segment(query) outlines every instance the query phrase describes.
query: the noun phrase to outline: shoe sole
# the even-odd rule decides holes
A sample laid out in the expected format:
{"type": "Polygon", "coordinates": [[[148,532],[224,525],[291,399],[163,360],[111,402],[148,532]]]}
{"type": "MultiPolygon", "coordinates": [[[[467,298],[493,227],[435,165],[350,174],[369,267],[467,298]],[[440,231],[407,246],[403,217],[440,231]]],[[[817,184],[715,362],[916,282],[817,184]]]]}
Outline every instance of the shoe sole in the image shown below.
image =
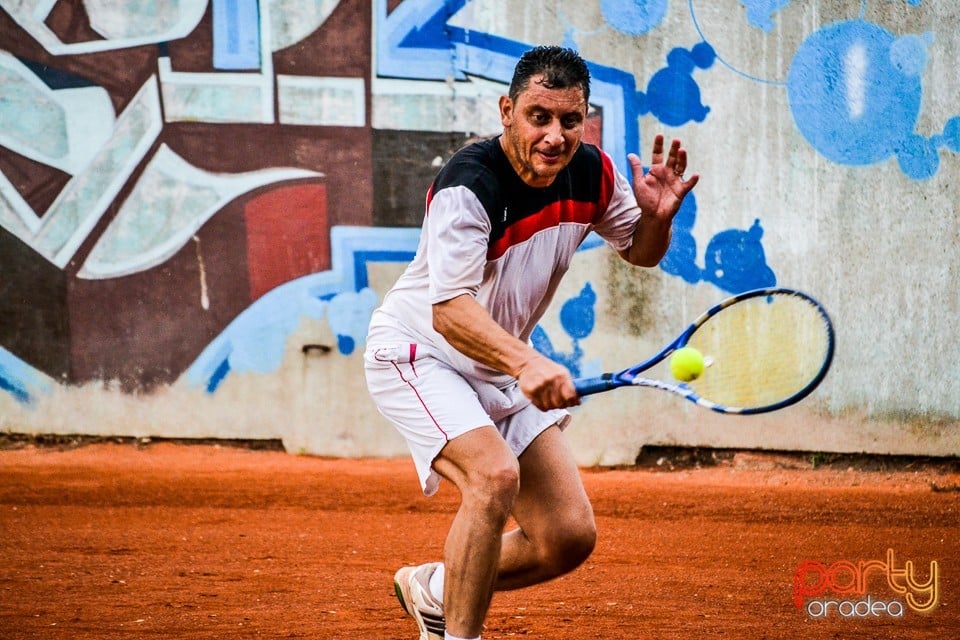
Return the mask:
{"type": "Polygon", "coordinates": [[[408,615],[413,616],[413,612],[408,607],[404,595],[402,587],[399,581],[395,577],[394,584],[396,596],[400,604],[403,609],[408,615]]]}

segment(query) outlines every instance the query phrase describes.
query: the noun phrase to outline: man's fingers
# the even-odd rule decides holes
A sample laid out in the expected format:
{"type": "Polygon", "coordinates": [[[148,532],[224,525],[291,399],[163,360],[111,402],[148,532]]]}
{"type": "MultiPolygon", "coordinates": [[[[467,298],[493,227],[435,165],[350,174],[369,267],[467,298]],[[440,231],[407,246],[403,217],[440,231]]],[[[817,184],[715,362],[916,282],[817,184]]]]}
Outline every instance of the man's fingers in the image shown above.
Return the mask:
{"type": "Polygon", "coordinates": [[[518,380],[522,392],[541,410],[547,410],[568,407],[579,404],[579,398],[569,372],[566,368],[543,356],[534,359],[519,373],[518,380]]]}
{"type": "Polygon", "coordinates": [[[551,408],[565,408],[578,405],[580,404],[580,400],[575,388],[570,378],[566,378],[551,389],[551,408]]]}
{"type": "Polygon", "coordinates": [[[566,389],[568,393],[566,394],[565,403],[566,401],[565,407],[577,406],[581,404],[581,400],[580,397],[571,381],[568,388],[566,389]]]}
{"type": "Polygon", "coordinates": [[[680,147],[680,141],[675,139],[671,144],[665,164],[667,168],[673,171],[677,175],[681,177],[686,166],[686,151],[680,147]]]}
{"type": "Polygon", "coordinates": [[[683,194],[684,196],[691,191],[698,182],[700,177],[699,174],[694,174],[681,183],[683,188],[683,194]]]}
{"type": "Polygon", "coordinates": [[[654,140],[651,166],[657,165],[663,162],[663,141],[664,139],[662,134],[657,134],[654,140]]]}
{"type": "Polygon", "coordinates": [[[686,150],[682,148],[678,148],[675,161],[673,168],[675,174],[682,177],[686,169],[687,163],[687,157],[686,150]]]}
{"type": "Polygon", "coordinates": [[[687,167],[687,153],[685,149],[681,147],[681,142],[677,139],[672,140],[665,158],[664,155],[664,138],[662,134],[657,134],[654,140],[651,168],[661,164],[678,176],[682,177],[687,167]]]}

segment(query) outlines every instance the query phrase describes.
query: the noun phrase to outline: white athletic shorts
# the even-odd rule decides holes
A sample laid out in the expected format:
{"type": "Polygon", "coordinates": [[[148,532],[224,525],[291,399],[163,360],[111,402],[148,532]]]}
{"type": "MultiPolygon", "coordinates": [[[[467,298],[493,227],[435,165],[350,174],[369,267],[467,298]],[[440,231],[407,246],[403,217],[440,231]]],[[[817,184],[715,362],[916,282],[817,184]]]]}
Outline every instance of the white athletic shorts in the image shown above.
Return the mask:
{"type": "Polygon", "coordinates": [[[570,420],[570,415],[564,408],[544,412],[535,407],[520,391],[516,382],[502,389],[481,380],[469,379],[430,353],[430,348],[415,343],[368,343],[364,354],[365,370],[368,388],[380,412],[396,426],[405,439],[411,452],[424,494],[429,496],[436,493],[441,478],[432,468],[432,464],[447,442],[476,428],[491,425],[496,427],[515,455],[519,456],[534,439],[550,426],[557,424],[562,430],[570,420]]]}

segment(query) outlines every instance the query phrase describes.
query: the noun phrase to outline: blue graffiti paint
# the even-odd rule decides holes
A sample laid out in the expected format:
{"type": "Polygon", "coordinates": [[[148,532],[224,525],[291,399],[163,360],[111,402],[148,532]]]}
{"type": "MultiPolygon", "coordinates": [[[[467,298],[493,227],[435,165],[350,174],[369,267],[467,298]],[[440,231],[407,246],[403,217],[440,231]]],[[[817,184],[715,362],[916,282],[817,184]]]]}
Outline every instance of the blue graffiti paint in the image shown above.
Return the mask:
{"type": "Polygon", "coordinates": [[[588,62],[588,66],[591,76],[591,103],[601,107],[603,115],[602,147],[612,158],[619,169],[630,178],[630,167],[626,160],[627,155],[631,153],[640,154],[639,143],[640,134],[638,117],[641,115],[637,109],[636,92],[636,81],[632,74],[615,68],[588,62]]]}
{"type": "MultiPolygon", "coordinates": [[[[766,84],[781,85],[785,83],[767,78],[763,78],[752,75],[742,70],[719,54],[715,54],[715,60],[735,73],[749,80],[766,84]]],[[[693,25],[696,31],[705,42],[709,41],[704,33],[697,16],[694,6],[694,0],[688,0],[688,7],[693,25]]]]}
{"type": "Polygon", "coordinates": [[[391,262],[410,262],[414,258],[415,252],[407,249],[400,250],[388,249],[373,249],[369,250],[357,250],[353,254],[354,283],[358,290],[368,286],[368,263],[391,262]]]}
{"type": "Polygon", "coordinates": [[[938,145],[947,143],[944,137],[925,138],[914,133],[922,99],[921,74],[927,62],[927,48],[933,42],[930,35],[896,37],[877,25],[859,19],[829,25],[812,34],[801,46],[791,64],[788,79],[789,100],[797,127],[815,149],[833,162],[850,165],[869,165],[896,155],[901,170],[911,179],[922,180],[935,175],[939,166],[938,145]]]}
{"type": "Polygon", "coordinates": [[[588,282],[576,297],[569,299],[562,305],[560,313],[560,320],[565,332],[575,340],[583,339],[593,332],[595,321],[595,314],[594,309],[597,297],[590,284],[588,282]]]}
{"type": "Polygon", "coordinates": [[[694,192],[689,192],[674,219],[672,236],[670,245],[659,266],[666,272],[672,275],[678,276],[690,284],[695,284],[701,280],[702,273],[700,268],[697,264],[697,243],[692,231],[696,221],[697,206],[694,192]]]}
{"type": "Polygon", "coordinates": [[[31,400],[30,394],[21,386],[11,379],[5,376],[3,371],[0,369],[0,389],[9,393],[14,399],[22,404],[28,404],[31,400]]]}
{"type": "Polygon", "coordinates": [[[763,228],[757,219],[749,230],[728,229],[717,233],[708,243],[704,259],[705,265],[702,269],[697,263],[697,242],[693,234],[697,211],[695,195],[691,192],[685,199],[674,220],[671,244],[659,266],[666,272],[679,277],[692,285],[702,281],[711,283],[723,290],[732,293],[738,293],[754,288],[774,285],[777,280],[776,275],[766,262],[765,251],[762,244],[763,228]]]}
{"type": "Polygon", "coordinates": [[[563,365],[568,369],[573,377],[578,377],[581,375],[580,370],[580,365],[583,355],[582,347],[579,345],[579,341],[574,340],[572,352],[568,353],[559,352],[553,346],[552,342],[544,329],[538,324],[531,335],[531,343],[536,350],[553,361],[563,365]]]}
{"type": "Polygon", "coordinates": [[[691,121],[702,122],[706,117],[710,109],[701,103],[701,93],[698,85],[692,76],[694,68],[705,69],[711,67],[716,57],[713,47],[705,42],[696,44],[690,51],[679,47],[671,50],[667,57],[667,67],[657,71],[648,83],[646,93],[640,92],[636,94],[637,112],[641,114],[651,113],[661,122],[669,126],[679,126],[691,121]]]}
{"type": "Polygon", "coordinates": [[[214,392],[231,372],[269,373],[279,369],[287,350],[287,339],[297,328],[304,317],[321,318],[325,312],[332,331],[337,339],[337,348],[342,355],[349,355],[364,341],[371,314],[377,302],[377,295],[369,287],[358,292],[344,291],[325,301],[319,296],[311,299],[305,287],[292,286],[283,291],[275,290],[249,307],[221,336],[229,345],[224,356],[214,364],[213,371],[206,378],[204,385],[208,392],[214,392]]]}
{"type": "Polygon", "coordinates": [[[357,292],[342,292],[330,300],[327,306],[327,318],[331,328],[338,338],[338,349],[342,355],[348,355],[353,352],[357,344],[363,344],[368,328],[371,315],[378,302],[377,294],[371,288],[365,288],[357,292]]]}
{"type": "Polygon", "coordinates": [[[714,284],[723,290],[733,293],[738,293],[752,289],[776,285],[776,276],[766,263],[765,253],[761,241],[764,230],[757,219],[748,231],[744,231],[732,229],[720,232],[714,236],[708,244],[705,255],[703,275],[703,280],[714,284]]]}
{"type": "Polygon", "coordinates": [[[600,361],[583,361],[584,352],[580,342],[594,332],[595,320],[595,309],[597,297],[590,283],[588,281],[577,295],[562,304],[560,314],[561,327],[572,341],[572,350],[566,353],[556,349],[545,329],[539,325],[533,330],[530,341],[536,350],[552,360],[566,367],[574,377],[599,375],[601,370],[600,361]]]}
{"type": "Polygon", "coordinates": [[[446,50],[450,49],[450,42],[447,31],[447,22],[461,9],[466,5],[469,0],[440,0],[439,2],[431,3],[430,7],[434,12],[426,17],[420,24],[416,24],[405,34],[400,42],[400,46],[406,48],[420,48],[446,50]]]}
{"type": "MultiPolygon", "coordinates": [[[[883,28],[865,21],[866,0],[862,0],[858,19],[824,26],[807,37],[790,63],[786,82],[750,75],[717,55],[717,61],[745,78],[766,84],[786,86],[793,116],[798,128],[814,149],[834,163],[857,166],[873,164],[895,156],[903,173],[914,180],[927,179],[936,174],[941,164],[937,149],[943,146],[956,152],[949,135],[935,135],[925,139],[914,132],[922,100],[921,77],[928,60],[928,50],[933,41],[932,34],[894,36],[883,28]]],[[[771,17],[790,3],[782,0],[740,0],[747,11],[748,22],[767,31],[772,25],[771,17]]],[[[707,41],[696,15],[693,0],[687,0],[695,29],[707,41]]],[[[919,6],[923,0],[906,0],[909,5],[919,6]]]]}
{"type": "Polygon", "coordinates": [[[288,339],[304,318],[320,319],[326,318],[337,341],[337,350],[347,356],[364,343],[371,313],[377,301],[377,295],[369,287],[368,264],[386,262],[406,263],[412,259],[419,240],[419,228],[381,228],[338,226],[331,229],[331,253],[333,268],[329,271],[308,275],[283,284],[267,293],[242,312],[229,326],[208,345],[184,374],[187,383],[214,393],[231,373],[244,371],[268,373],[278,369],[286,352],[288,339]]]}
{"type": "Polygon", "coordinates": [[[0,390],[9,394],[18,402],[24,405],[31,405],[38,396],[49,393],[54,384],[53,380],[6,349],[0,346],[0,390]]]}
{"type": "MultiPolygon", "coordinates": [[[[406,0],[388,12],[386,0],[375,0],[374,14],[378,39],[376,50],[376,73],[383,77],[445,81],[449,79],[462,80],[474,76],[509,84],[517,60],[532,44],[450,24],[451,19],[469,0],[406,0]]],[[[594,63],[588,60],[591,77],[591,103],[601,108],[604,115],[602,147],[609,153],[620,170],[629,175],[628,154],[639,152],[639,128],[635,97],[636,83],[634,76],[620,69],[594,63]]],[[[572,34],[568,32],[568,44],[574,45],[572,34]]]]}
{"type": "Polygon", "coordinates": [[[933,42],[933,35],[926,32],[923,36],[913,35],[908,35],[896,38],[890,46],[889,56],[891,65],[901,73],[908,76],[920,76],[928,63],[928,48],[933,42]]]}
{"type": "Polygon", "coordinates": [[[346,355],[352,354],[356,346],[356,341],[351,336],[343,335],[337,335],[337,346],[340,353],[346,355]]]}
{"type": "Polygon", "coordinates": [[[881,161],[893,154],[916,123],[921,101],[921,88],[918,76],[904,74],[891,64],[889,52],[895,38],[889,32],[874,24],[856,20],[835,24],[821,29],[807,38],[794,57],[788,74],[788,94],[795,121],[802,134],[819,153],[838,164],[865,165],[881,161]]]}
{"type": "Polygon", "coordinates": [[[590,283],[586,283],[577,296],[569,299],[562,304],[560,314],[561,325],[566,334],[572,339],[572,351],[568,353],[557,351],[545,330],[539,325],[535,328],[531,336],[531,342],[538,351],[552,360],[564,365],[574,377],[581,375],[581,363],[583,356],[583,351],[579,341],[588,336],[593,332],[595,321],[595,306],[597,297],[590,283]]]}
{"type": "Polygon", "coordinates": [[[940,159],[937,151],[937,147],[932,138],[928,138],[915,134],[908,134],[898,147],[897,159],[899,167],[904,174],[915,180],[924,180],[933,177],[939,168],[940,164],[940,159]]]}
{"type": "Polygon", "coordinates": [[[938,136],[938,144],[942,144],[955,153],[960,153],[960,115],[949,120],[945,126],[942,136],[938,136]]]}
{"type": "Polygon", "coordinates": [[[791,0],[740,0],[740,4],[745,7],[747,16],[747,21],[753,26],[761,29],[766,32],[770,32],[774,26],[772,16],[790,4],[791,0]]]}
{"type": "Polygon", "coordinates": [[[252,70],[260,68],[260,18],[257,0],[213,0],[212,5],[213,37],[213,65],[216,70],[252,70]]]}
{"type": "Polygon", "coordinates": [[[600,6],[605,20],[615,29],[630,36],[637,36],[645,34],[661,24],[668,8],[668,0],[601,0],[600,6]]]}
{"type": "Polygon", "coordinates": [[[226,357],[216,368],[206,384],[206,391],[209,393],[216,391],[231,369],[229,361],[226,357]]]}

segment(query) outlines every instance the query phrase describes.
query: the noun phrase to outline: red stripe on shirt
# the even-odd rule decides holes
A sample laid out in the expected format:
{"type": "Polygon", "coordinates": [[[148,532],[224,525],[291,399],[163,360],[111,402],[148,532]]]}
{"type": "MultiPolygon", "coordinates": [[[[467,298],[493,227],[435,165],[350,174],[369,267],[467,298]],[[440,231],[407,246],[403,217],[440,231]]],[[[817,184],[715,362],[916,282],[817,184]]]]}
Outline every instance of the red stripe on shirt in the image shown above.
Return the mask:
{"type": "Polygon", "coordinates": [[[505,229],[504,235],[489,246],[487,253],[487,260],[495,260],[502,256],[510,247],[523,243],[541,231],[555,227],[562,223],[569,223],[592,224],[597,214],[597,204],[566,200],[550,204],[540,211],[515,222],[505,229]]]}
{"type": "Polygon", "coordinates": [[[487,260],[495,260],[502,256],[511,247],[527,241],[536,233],[563,223],[597,224],[607,209],[613,196],[615,185],[615,175],[612,160],[608,154],[600,152],[602,166],[600,191],[596,202],[585,202],[570,200],[562,200],[547,206],[538,213],[528,216],[514,223],[507,228],[503,236],[490,245],[487,252],[487,260]]]}

